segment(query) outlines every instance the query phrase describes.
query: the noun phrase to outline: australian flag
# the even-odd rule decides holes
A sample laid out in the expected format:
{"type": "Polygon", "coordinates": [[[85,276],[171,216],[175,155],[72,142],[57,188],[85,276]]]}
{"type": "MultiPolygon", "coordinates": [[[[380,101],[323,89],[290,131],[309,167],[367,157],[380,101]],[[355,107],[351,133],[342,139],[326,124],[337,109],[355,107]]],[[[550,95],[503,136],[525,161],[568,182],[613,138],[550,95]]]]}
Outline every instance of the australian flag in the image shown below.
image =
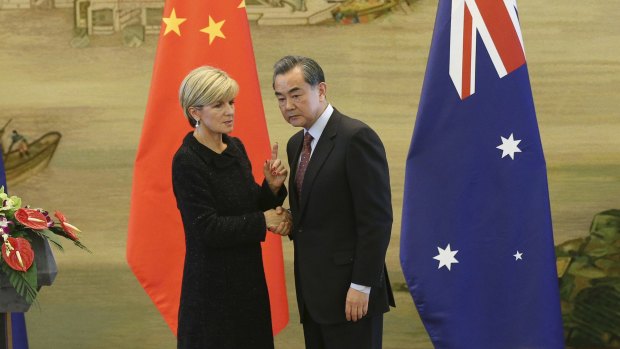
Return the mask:
{"type": "Polygon", "coordinates": [[[547,349],[564,348],[559,296],[545,161],[536,119],[516,4],[515,0],[440,0],[418,114],[406,166],[400,257],[406,281],[422,320],[436,348],[462,349],[547,349]]]}

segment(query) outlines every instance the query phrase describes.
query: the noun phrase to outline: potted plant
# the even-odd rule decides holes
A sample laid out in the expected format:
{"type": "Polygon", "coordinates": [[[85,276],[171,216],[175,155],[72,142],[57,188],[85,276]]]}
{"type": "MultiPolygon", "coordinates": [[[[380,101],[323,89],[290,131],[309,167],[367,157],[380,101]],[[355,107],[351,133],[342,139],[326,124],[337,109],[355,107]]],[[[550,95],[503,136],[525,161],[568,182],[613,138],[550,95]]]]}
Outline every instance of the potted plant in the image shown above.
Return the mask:
{"type": "Polygon", "coordinates": [[[8,196],[4,191],[4,187],[0,187],[0,313],[9,312],[25,312],[36,299],[40,286],[51,285],[57,273],[56,265],[49,244],[53,245],[62,250],[62,238],[69,240],[78,247],[90,252],[87,247],[80,242],[78,235],[81,231],[76,227],[69,223],[64,215],[58,211],[54,212],[55,221],[48,212],[40,208],[22,207],[21,199],[16,196],[8,196]]]}

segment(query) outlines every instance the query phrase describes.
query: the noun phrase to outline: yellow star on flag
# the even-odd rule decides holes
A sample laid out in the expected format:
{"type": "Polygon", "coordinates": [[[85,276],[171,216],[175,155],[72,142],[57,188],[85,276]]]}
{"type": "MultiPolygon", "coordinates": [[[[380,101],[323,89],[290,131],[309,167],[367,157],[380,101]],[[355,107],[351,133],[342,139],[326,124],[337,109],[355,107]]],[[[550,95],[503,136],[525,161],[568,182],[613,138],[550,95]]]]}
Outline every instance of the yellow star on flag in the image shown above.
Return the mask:
{"type": "Polygon", "coordinates": [[[166,28],[164,34],[165,35],[172,31],[173,31],[179,36],[181,36],[180,30],[179,26],[184,22],[186,21],[186,18],[177,18],[176,16],[175,9],[173,8],[169,18],[162,18],[163,22],[166,24],[166,28]]]}
{"type": "Polygon", "coordinates": [[[213,42],[216,37],[224,38],[225,40],[225,37],[221,29],[225,22],[225,20],[223,20],[219,22],[215,22],[211,16],[209,16],[209,25],[206,27],[200,30],[200,31],[208,34],[209,36],[209,45],[213,42]]]}
{"type": "Polygon", "coordinates": [[[245,8],[246,6],[245,0],[242,0],[240,4],[239,3],[238,8],[245,8]]]}

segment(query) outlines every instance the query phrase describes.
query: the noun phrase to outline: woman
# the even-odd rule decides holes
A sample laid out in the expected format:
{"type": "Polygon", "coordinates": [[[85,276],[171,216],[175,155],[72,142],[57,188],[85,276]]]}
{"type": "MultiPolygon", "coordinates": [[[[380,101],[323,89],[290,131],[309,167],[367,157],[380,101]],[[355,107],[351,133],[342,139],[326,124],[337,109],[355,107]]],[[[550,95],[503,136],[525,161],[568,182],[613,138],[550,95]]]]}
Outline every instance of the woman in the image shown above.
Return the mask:
{"type": "Polygon", "coordinates": [[[234,99],[238,92],[238,84],[224,72],[212,67],[204,66],[191,71],[181,84],[179,95],[180,102],[188,121],[195,129],[186,136],[174,157],[172,169],[173,187],[185,230],[186,252],[179,313],[178,348],[222,349],[231,348],[273,348],[273,340],[268,292],[264,275],[260,242],[265,240],[266,228],[280,234],[288,234],[291,225],[288,216],[279,206],[288,194],[283,184],[288,172],[277,157],[277,145],[274,149],[272,158],[264,164],[265,181],[261,187],[255,183],[247,154],[240,140],[226,135],[234,129],[234,99]]]}

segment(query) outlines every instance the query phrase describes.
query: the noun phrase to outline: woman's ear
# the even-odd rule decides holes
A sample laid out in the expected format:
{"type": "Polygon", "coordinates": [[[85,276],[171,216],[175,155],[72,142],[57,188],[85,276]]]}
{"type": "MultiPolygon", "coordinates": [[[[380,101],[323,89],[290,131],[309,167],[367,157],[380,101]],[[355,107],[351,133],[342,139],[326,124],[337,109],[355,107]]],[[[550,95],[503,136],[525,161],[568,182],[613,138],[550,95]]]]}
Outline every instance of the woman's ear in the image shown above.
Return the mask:
{"type": "Polygon", "coordinates": [[[188,110],[189,113],[192,118],[197,121],[198,120],[200,119],[200,116],[198,112],[198,109],[194,107],[189,107],[188,110]]]}

